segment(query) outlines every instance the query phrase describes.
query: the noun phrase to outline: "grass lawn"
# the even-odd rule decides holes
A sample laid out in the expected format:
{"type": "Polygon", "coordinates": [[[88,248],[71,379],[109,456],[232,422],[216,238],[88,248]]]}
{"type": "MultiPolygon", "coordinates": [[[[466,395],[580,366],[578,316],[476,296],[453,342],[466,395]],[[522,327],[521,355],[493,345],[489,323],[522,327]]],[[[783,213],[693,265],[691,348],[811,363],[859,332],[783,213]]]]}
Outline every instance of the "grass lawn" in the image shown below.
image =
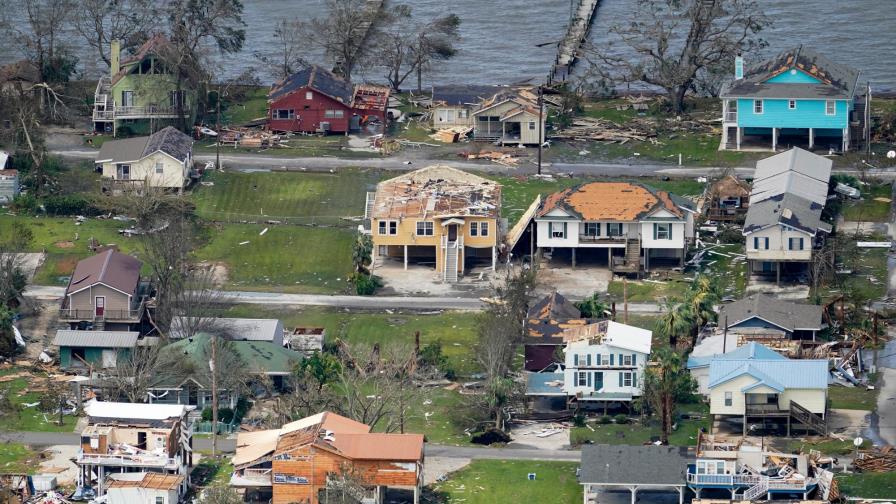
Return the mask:
{"type": "Polygon", "coordinates": [[[6,442],[0,444],[0,473],[34,473],[35,465],[30,459],[36,455],[31,449],[24,445],[16,443],[6,442]]]}
{"type": "MultiPolygon", "coordinates": [[[[652,419],[645,426],[639,423],[619,424],[610,423],[610,424],[588,423],[594,430],[584,427],[573,427],[570,433],[570,441],[573,446],[586,443],[620,445],[640,445],[660,438],[660,427],[659,422],[652,419]]],[[[677,420],[677,429],[670,434],[669,441],[670,445],[679,446],[692,446],[696,441],[698,429],[702,428],[708,431],[709,427],[708,407],[701,403],[690,403],[679,406],[678,411],[682,413],[690,413],[703,415],[702,419],[677,420]]]]}
{"type": "Polygon", "coordinates": [[[361,342],[369,344],[378,343],[382,345],[394,342],[413,345],[415,332],[420,331],[422,345],[441,340],[443,352],[460,375],[469,375],[479,370],[473,354],[473,348],[476,338],[475,318],[473,314],[462,312],[444,312],[436,314],[421,314],[413,312],[379,313],[360,311],[349,311],[323,307],[304,307],[300,309],[281,310],[252,305],[239,305],[232,307],[221,315],[231,317],[271,317],[281,319],[287,328],[299,326],[326,327],[327,341],[332,342],[338,338],[350,343],[361,342]]]}
{"type": "Polygon", "coordinates": [[[213,182],[215,186],[198,186],[191,198],[197,208],[197,214],[204,218],[214,220],[288,220],[301,223],[321,223],[340,224],[350,227],[355,227],[338,219],[342,217],[363,215],[366,191],[373,191],[380,178],[379,173],[369,171],[349,170],[338,174],[285,172],[277,173],[264,173],[210,172],[203,180],[213,182]]]}
{"type": "Polygon", "coordinates": [[[228,270],[228,281],[223,287],[234,290],[276,290],[286,292],[321,293],[345,292],[347,286],[347,278],[352,269],[351,262],[351,245],[355,239],[353,231],[346,229],[284,225],[270,226],[267,233],[260,235],[266,226],[249,224],[227,224],[215,226],[211,231],[209,241],[195,252],[199,260],[224,263],[228,270]]]}
{"type": "MultiPolygon", "coordinates": [[[[823,298],[837,296],[842,293],[848,296],[855,296],[860,299],[875,300],[885,296],[887,289],[887,249],[877,248],[856,248],[848,254],[838,254],[837,262],[843,264],[845,268],[852,270],[850,274],[838,274],[834,282],[820,289],[823,298]]],[[[873,237],[864,239],[873,240],[884,238],[873,237]]]]}
{"type": "Polygon", "coordinates": [[[0,431],[64,432],[72,432],[77,421],[77,417],[70,415],[64,416],[62,425],[57,425],[58,414],[45,414],[39,411],[36,406],[26,406],[40,401],[43,385],[43,377],[35,377],[27,378],[21,377],[0,384],[0,395],[8,395],[12,403],[16,407],[17,411],[0,417],[0,431]]]}
{"type": "Polygon", "coordinates": [[[831,386],[828,390],[828,395],[831,402],[831,408],[836,409],[864,410],[871,411],[876,408],[879,393],[881,389],[868,390],[858,387],[831,386]]]}
{"type": "Polygon", "coordinates": [[[449,412],[465,399],[458,392],[439,388],[435,389],[427,389],[424,393],[423,406],[412,410],[407,422],[406,432],[425,433],[427,442],[449,445],[468,445],[470,437],[450,420],[449,412]]]}
{"type": "Polygon", "coordinates": [[[844,206],[842,210],[842,215],[845,220],[850,221],[877,222],[887,222],[890,214],[892,192],[892,188],[891,184],[873,184],[866,187],[862,187],[862,199],[858,201],[848,201],[844,206]]]}
{"type": "Polygon", "coordinates": [[[193,468],[191,475],[195,484],[202,486],[217,485],[215,484],[225,485],[229,484],[230,478],[233,471],[233,465],[230,460],[229,456],[213,458],[210,452],[200,452],[201,458],[198,464],[193,468]]]}
{"type": "Polygon", "coordinates": [[[447,481],[433,484],[431,488],[445,502],[471,504],[490,504],[514,502],[549,502],[555,504],[575,504],[582,501],[582,487],[578,484],[575,473],[579,463],[571,462],[484,460],[473,460],[469,466],[451,475],[447,481]],[[533,482],[527,479],[528,473],[536,473],[536,478],[533,482]]]}
{"type": "MultiPolygon", "coordinates": [[[[355,158],[361,160],[380,156],[379,152],[369,151],[355,151],[346,149],[348,142],[347,136],[337,134],[329,135],[296,135],[289,138],[282,138],[279,146],[268,148],[233,146],[222,146],[220,151],[222,156],[230,154],[259,154],[269,157],[328,157],[355,158]]],[[[196,142],[195,152],[207,155],[216,153],[215,140],[207,138],[196,142]]],[[[223,166],[227,169],[227,162],[223,161],[223,166]]]]}
{"type": "MultiPolygon", "coordinates": [[[[665,280],[660,283],[632,280],[627,281],[627,294],[628,302],[633,303],[654,302],[661,303],[663,298],[681,298],[691,283],[681,278],[673,278],[675,279],[665,280]]],[[[608,298],[612,301],[617,301],[617,316],[624,298],[626,288],[623,280],[615,279],[608,285],[608,298]]]]}
{"type": "MultiPolygon", "coordinates": [[[[244,124],[252,120],[266,117],[268,108],[267,97],[269,90],[266,86],[245,91],[238,101],[228,97],[225,91],[222,102],[221,123],[226,124],[239,125],[244,124]]],[[[215,115],[213,110],[209,115],[209,120],[216,120],[215,115]]],[[[216,91],[212,88],[211,92],[216,91]]]]}
{"type": "Polygon", "coordinates": [[[867,498],[892,499],[896,494],[896,472],[885,472],[883,473],[868,473],[844,475],[840,475],[836,476],[839,486],[841,496],[867,498]]]}
{"type": "MultiPolygon", "coordinates": [[[[812,449],[817,450],[826,455],[852,455],[855,450],[852,440],[843,440],[820,438],[815,437],[802,440],[791,440],[786,442],[784,449],[789,452],[798,453],[807,453],[812,449]]],[[[870,440],[864,439],[861,449],[870,449],[873,444],[870,440]]]]}

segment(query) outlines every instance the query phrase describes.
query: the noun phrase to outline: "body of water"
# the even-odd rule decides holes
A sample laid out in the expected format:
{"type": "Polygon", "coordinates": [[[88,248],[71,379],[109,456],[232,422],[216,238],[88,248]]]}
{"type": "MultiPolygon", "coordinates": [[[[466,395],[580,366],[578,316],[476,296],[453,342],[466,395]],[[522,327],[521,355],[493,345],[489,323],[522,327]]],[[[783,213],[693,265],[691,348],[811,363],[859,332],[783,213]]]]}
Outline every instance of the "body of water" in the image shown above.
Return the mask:
{"type": "MultiPolygon", "coordinates": [[[[453,12],[461,17],[459,52],[452,60],[438,63],[436,70],[426,77],[427,83],[512,83],[530,79],[541,80],[546,76],[555,54],[555,46],[536,47],[563,37],[570,14],[570,0],[452,0],[408,0],[415,18],[423,20],[453,12]]],[[[896,90],[896,0],[820,0],[810,3],[800,0],[760,0],[761,5],[774,24],[761,34],[769,43],[767,56],[798,44],[811,46],[835,60],[856,67],[879,89],[896,90]]],[[[224,77],[234,77],[249,69],[254,69],[263,82],[269,83],[273,77],[259,60],[258,55],[275,56],[277,44],[274,29],[278,20],[285,18],[306,19],[325,15],[325,0],[244,0],[247,37],[242,53],[219,58],[221,72],[224,77]]],[[[592,32],[592,43],[604,47],[609,41],[609,27],[625,21],[631,14],[632,0],[602,0],[592,32]]],[[[91,53],[81,53],[81,60],[85,75],[94,76],[101,67],[91,53]]],[[[379,69],[371,69],[359,74],[358,78],[381,81],[384,73],[379,69]]],[[[6,46],[0,48],[0,59],[9,60],[19,57],[6,46]]]]}

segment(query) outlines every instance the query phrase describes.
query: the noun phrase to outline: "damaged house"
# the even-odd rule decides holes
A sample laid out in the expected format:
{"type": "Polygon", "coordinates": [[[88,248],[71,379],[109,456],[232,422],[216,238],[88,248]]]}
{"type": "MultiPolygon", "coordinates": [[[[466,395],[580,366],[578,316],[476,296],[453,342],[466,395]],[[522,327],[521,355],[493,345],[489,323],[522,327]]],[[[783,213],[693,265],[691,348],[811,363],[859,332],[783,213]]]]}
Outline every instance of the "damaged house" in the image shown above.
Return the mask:
{"type": "Polygon", "coordinates": [[[479,107],[473,114],[473,139],[479,141],[486,141],[502,145],[538,145],[544,143],[544,129],[547,115],[542,108],[540,113],[537,96],[530,90],[524,89],[511,93],[499,93],[481,102],[479,107]]]}
{"type": "Polygon", "coordinates": [[[496,265],[500,230],[501,186],[494,181],[447,166],[434,165],[378,183],[375,194],[368,193],[365,217],[370,223],[369,227],[373,243],[374,264],[393,258],[402,260],[405,268],[411,263],[432,266],[443,281],[454,282],[474,265],[483,264],[494,269],[496,265]]]}
{"type": "Polygon", "coordinates": [[[734,175],[726,175],[707,187],[703,200],[703,210],[708,220],[719,222],[742,222],[749,207],[750,185],[734,175]]]}
{"type": "Polygon", "coordinates": [[[778,283],[783,275],[799,277],[808,275],[814,252],[823,245],[825,239],[832,229],[830,224],[822,221],[822,213],[828,197],[832,160],[798,148],[787,151],[758,161],[743,230],[746,243],[746,254],[751,275],[774,275],[778,283]]]}
{"type": "Polygon", "coordinates": [[[232,459],[234,471],[229,484],[242,493],[246,502],[271,502],[275,504],[305,503],[314,504],[328,501],[319,497],[322,491],[350,492],[358,501],[379,504],[387,502],[387,489],[400,489],[411,493],[414,504],[419,503],[423,485],[424,454],[423,449],[423,434],[391,434],[370,432],[370,426],[330,412],[324,412],[283,425],[280,429],[238,433],[236,452],[232,459]]]}
{"type": "Polygon", "coordinates": [[[465,127],[472,127],[474,123],[473,113],[479,109],[483,101],[493,97],[500,92],[505,92],[509,89],[493,85],[446,85],[444,86],[433,86],[432,91],[432,126],[436,129],[460,126],[465,127]]]}
{"type": "Polygon", "coordinates": [[[525,358],[524,370],[528,371],[539,372],[547,369],[557,362],[562,362],[563,358],[559,351],[566,345],[561,334],[567,329],[584,326],[590,323],[589,319],[583,318],[580,311],[576,305],[560,294],[555,291],[541,299],[529,309],[526,317],[523,337],[525,358]]]}

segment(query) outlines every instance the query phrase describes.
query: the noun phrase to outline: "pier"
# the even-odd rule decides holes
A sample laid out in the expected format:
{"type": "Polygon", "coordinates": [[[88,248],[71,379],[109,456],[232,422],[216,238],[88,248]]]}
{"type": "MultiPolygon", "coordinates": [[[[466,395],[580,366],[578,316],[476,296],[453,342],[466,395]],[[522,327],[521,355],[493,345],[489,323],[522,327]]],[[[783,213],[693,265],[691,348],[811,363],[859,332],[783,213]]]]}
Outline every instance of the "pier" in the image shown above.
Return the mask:
{"type": "Polygon", "coordinates": [[[591,26],[599,4],[599,0],[576,0],[577,5],[568,25],[566,35],[558,44],[558,52],[547,78],[547,85],[566,81],[578,59],[578,55],[580,50],[586,42],[590,33],[591,26]]]}

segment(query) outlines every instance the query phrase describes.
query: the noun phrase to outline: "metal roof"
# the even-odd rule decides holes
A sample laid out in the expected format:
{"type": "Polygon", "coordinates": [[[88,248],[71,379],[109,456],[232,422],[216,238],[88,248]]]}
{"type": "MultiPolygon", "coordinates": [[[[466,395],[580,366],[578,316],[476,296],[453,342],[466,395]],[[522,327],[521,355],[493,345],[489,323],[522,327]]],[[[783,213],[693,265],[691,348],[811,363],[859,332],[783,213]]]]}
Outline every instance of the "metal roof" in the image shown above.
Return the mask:
{"type": "Polygon", "coordinates": [[[765,360],[758,359],[748,360],[731,360],[715,359],[710,363],[709,380],[709,387],[711,388],[741,376],[748,375],[775,388],[777,384],[784,389],[827,389],[828,383],[828,361],[823,359],[813,360],[806,359],[800,360],[785,359],[765,360]]]}
{"type": "Polygon", "coordinates": [[[668,486],[685,486],[687,466],[691,460],[686,447],[679,447],[644,445],[584,445],[581,451],[581,469],[579,477],[580,484],[609,485],[645,485],[668,486]]]}
{"type": "Polygon", "coordinates": [[[105,348],[131,348],[135,347],[139,336],[139,332],[121,331],[98,331],[76,330],[57,330],[53,344],[57,346],[76,347],[105,348]]]}
{"type": "Polygon", "coordinates": [[[826,202],[828,193],[828,186],[831,174],[832,160],[799,148],[792,149],[758,161],[750,195],[750,205],[766,199],[783,194],[793,194],[823,206],[826,202]]]}
{"type": "MultiPolygon", "coordinates": [[[[255,341],[282,342],[282,330],[279,319],[232,318],[216,318],[215,320],[227,334],[230,339],[237,340],[255,341]],[[277,334],[279,329],[281,334],[277,334]]],[[[186,325],[183,317],[177,316],[172,322],[171,337],[177,339],[184,337],[182,328],[186,325]]]]}
{"type": "Polygon", "coordinates": [[[722,354],[717,354],[705,356],[689,356],[687,363],[688,369],[708,367],[713,360],[750,360],[754,359],[771,360],[786,360],[786,357],[761,344],[754,342],[749,342],[747,344],[722,354]]]}

